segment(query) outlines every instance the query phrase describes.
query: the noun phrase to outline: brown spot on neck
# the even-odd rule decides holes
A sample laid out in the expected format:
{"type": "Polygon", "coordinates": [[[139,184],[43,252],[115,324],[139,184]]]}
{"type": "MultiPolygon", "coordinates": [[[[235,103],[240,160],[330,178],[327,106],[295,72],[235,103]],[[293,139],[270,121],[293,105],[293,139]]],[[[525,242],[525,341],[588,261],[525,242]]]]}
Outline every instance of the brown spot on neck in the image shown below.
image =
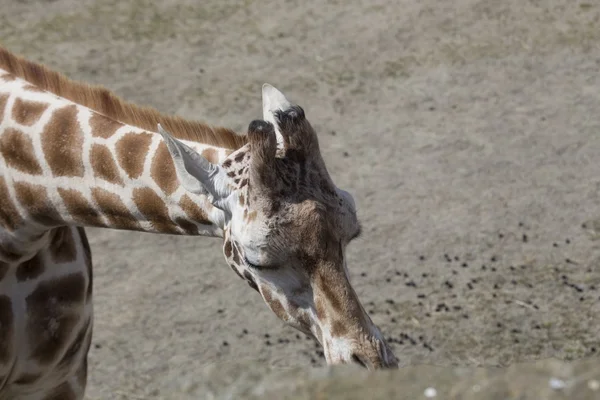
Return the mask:
{"type": "Polygon", "coordinates": [[[91,149],[90,160],[94,173],[96,177],[118,185],[123,185],[123,184],[118,167],[112,153],[110,152],[109,148],[104,145],[98,144],[94,144],[91,149]]]}
{"type": "Polygon", "coordinates": [[[117,142],[116,147],[117,157],[119,165],[122,167],[131,179],[137,179],[142,174],[144,166],[145,158],[147,157],[152,138],[151,134],[147,133],[129,133],[124,136],[117,142]]]}
{"type": "Polygon", "coordinates": [[[211,221],[210,221],[206,212],[201,208],[187,195],[183,195],[179,203],[179,204],[182,209],[187,215],[191,220],[197,223],[207,225],[212,225],[211,221]]]}
{"type": "Polygon", "coordinates": [[[101,212],[108,219],[109,227],[119,229],[130,230],[134,230],[138,231],[142,229],[135,217],[132,215],[119,196],[106,190],[98,188],[91,189],[92,197],[98,206],[101,212]]]}
{"type": "Polygon", "coordinates": [[[87,226],[104,227],[105,224],[100,213],[96,211],[81,193],[75,190],[69,189],[58,188],[58,192],[62,199],[66,207],[67,211],[70,215],[74,223],[75,223],[87,226]]]}
{"type": "Polygon", "coordinates": [[[176,224],[171,219],[169,215],[168,208],[163,199],[161,199],[151,188],[136,188],[133,192],[133,200],[139,210],[151,223],[156,232],[178,234],[179,232],[176,228],[176,224]]]}
{"type": "Polygon", "coordinates": [[[182,229],[183,229],[186,235],[198,235],[199,233],[198,227],[194,223],[190,221],[185,218],[180,217],[176,217],[175,220],[175,224],[181,228],[182,229]]]}
{"type": "Polygon", "coordinates": [[[0,225],[12,231],[23,221],[18,211],[14,205],[10,197],[4,176],[0,176],[0,204],[2,205],[0,208],[0,225]]]}
{"type": "Polygon", "coordinates": [[[4,158],[7,165],[20,171],[32,175],[39,175],[43,172],[36,156],[31,139],[21,131],[13,128],[7,128],[0,136],[0,153],[4,158]]]}
{"type": "Polygon", "coordinates": [[[82,159],[83,147],[83,139],[82,132],[77,117],[77,105],[69,105],[55,111],[51,119],[47,124],[42,135],[42,147],[47,161],[54,176],[84,177],[84,168],[82,159]]]}
{"type": "Polygon", "coordinates": [[[60,216],[49,199],[46,188],[40,185],[35,185],[23,182],[15,182],[15,191],[20,203],[27,211],[27,212],[32,219],[41,224],[47,226],[51,226],[55,225],[62,220],[60,216]]]}
{"type": "Polygon", "coordinates": [[[41,117],[48,107],[48,104],[32,101],[24,100],[17,97],[13,105],[13,110],[12,115],[14,120],[18,123],[22,125],[31,126],[37,122],[41,117]]]}
{"type": "Polygon", "coordinates": [[[8,101],[9,95],[7,94],[1,94],[0,97],[0,123],[3,120],[6,107],[7,99],[8,101]]]}
{"type": "Polygon", "coordinates": [[[172,194],[177,188],[179,184],[176,173],[175,167],[171,156],[165,143],[161,142],[152,160],[151,172],[151,176],[164,193],[168,195],[172,194]]]}
{"type": "Polygon", "coordinates": [[[125,125],[124,124],[107,117],[101,114],[93,113],[89,121],[93,137],[108,138],[115,134],[118,129],[125,125]]]}

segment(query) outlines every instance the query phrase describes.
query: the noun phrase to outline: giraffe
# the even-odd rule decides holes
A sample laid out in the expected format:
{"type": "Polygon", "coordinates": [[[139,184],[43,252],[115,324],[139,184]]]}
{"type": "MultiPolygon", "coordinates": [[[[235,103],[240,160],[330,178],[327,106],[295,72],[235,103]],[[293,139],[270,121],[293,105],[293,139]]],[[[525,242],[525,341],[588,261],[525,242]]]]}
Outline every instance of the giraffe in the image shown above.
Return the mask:
{"type": "Polygon", "coordinates": [[[18,56],[0,47],[0,399],[83,399],[87,380],[87,358],[93,331],[93,292],[92,253],[85,232],[85,226],[165,234],[203,236],[222,239],[225,262],[255,290],[278,318],[322,343],[327,364],[356,363],[370,369],[397,368],[399,363],[381,333],[362,306],[350,282],[345,253],[348,244],[361,233],[352,195],[334,185],[320,153],[317,135],[300,106],[290,103],[282,93],[267,83],[262,88],[263,118],[251,121],[245,134],[172,116],[126,102],[104,88],[70,80],[58,72],[18,56]]]}

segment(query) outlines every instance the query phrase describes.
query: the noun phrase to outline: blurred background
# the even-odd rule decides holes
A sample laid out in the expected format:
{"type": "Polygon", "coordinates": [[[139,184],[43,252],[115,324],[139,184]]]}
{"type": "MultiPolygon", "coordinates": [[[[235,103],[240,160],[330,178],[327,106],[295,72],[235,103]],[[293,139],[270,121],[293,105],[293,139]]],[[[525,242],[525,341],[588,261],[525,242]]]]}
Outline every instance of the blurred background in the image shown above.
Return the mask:
{"type": "MultiPolygon", "coordinates": [[[[600,349],[600,155],[600,3],[569,0],[395,0],[341,1],[125,0],[1,0],[0,43],[12,51],[78,79],[105,86],[129,101],[243,132],[251,120],[261,116],[261,84],[269,81],[302,107],[320,135],[321,149],[335,183],[355,195],[365,235],[349,248],[349,266],[357,292],[376,323],[391,340],[402,365],[498,366],[550,357],[568,360],[594,356],[600,349]]],[[[251,360],[278,368],[325,365],[316,343],[284,325],[264,305],[262,299],[225,265],[219,240],[90,229],[95,265],[95,328],[88,395],[89,399],[172,398],[164,388],[176,377],[193,376],[203,366],[251,360]]]]}

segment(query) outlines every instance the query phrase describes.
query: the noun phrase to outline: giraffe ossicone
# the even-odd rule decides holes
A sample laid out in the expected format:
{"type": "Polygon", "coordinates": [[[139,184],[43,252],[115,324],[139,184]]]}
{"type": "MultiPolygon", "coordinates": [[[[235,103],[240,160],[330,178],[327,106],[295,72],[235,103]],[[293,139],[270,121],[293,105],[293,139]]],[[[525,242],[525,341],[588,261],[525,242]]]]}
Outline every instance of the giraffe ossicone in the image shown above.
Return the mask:
{"type": "Polygon", "coordinates": [[[361,230],[352,196],[333,183],[320,152],[317,136],[302,108],[289,102],[281,92],[269,85],[262,86],[263,118],[251,122],[244,136],[230,130],[170,116],[123,101],[105,89],[75,82],[41,65],[20,58],[0,47],[0,398],[32,400],[47,399],[83,400],[87,379],[87,360],[93,325],[92,255],[84,227],[95,227],[167,234],[222,237],[224,257],[233,271],[261,295],[268,307],[284,322],[316,338],[322,344],[328,364],[356,362],[370,368],[397,368],[396,358],[377,327],[364,310],[350,282],[344,251],[361,230]]]}

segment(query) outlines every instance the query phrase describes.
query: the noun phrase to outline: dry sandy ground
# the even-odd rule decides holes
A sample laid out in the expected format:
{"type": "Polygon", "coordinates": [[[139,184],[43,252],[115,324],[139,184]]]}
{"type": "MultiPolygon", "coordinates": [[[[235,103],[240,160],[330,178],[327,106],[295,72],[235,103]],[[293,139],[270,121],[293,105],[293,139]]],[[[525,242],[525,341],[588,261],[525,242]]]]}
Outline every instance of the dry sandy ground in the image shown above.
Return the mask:
{"type": "MultiPolygon", "coordinates": [[[[566,360],[600,353],[600,157],[600,4],[568,0],[456,0],[270,1],[30,0],[21,2],[1,0],[0,41],[11,49],[82,80],[103,84],[128,99],[167,111],[242,130],[260,114],[260,86],[266,80],[303,106],[320,133],[323,152],[335,182],[354,193],[365,229],[364,238],[349,249],[350,265],[357,291],[375,320],[392,339],[402,364],[498,365],[553,356],[566,360]]],[[[279,322],[257,295],[225,266],[218,240],[95,230],[89,232],[95,257],[96,322],[88,397],[92,399],[169,398],[168,380],[206,364],[252,358],[279,367],[322,364],[314,344],[279,322]]]]}

